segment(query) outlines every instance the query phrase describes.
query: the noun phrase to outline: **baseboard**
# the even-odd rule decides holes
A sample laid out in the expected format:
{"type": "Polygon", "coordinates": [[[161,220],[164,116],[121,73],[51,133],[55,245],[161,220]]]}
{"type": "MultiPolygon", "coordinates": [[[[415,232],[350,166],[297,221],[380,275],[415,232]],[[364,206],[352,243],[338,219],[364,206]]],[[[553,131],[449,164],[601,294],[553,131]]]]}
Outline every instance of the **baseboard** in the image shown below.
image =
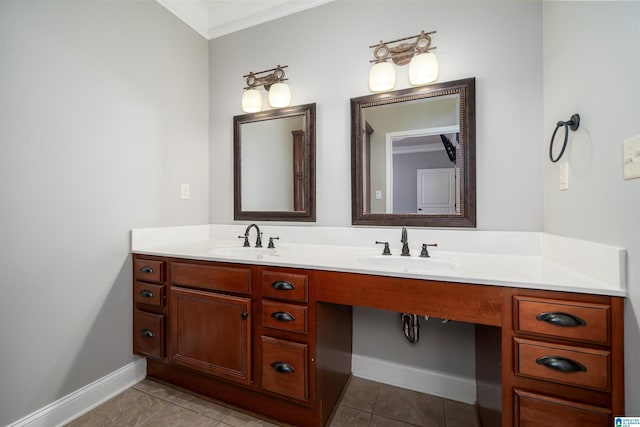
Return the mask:
{"type": "Polygon", "coordinates": [[[7,427],[41,427],[60,426],[69,422],[125,390],[146,377],[146,359],[141,358],[81,388],[11,424],[7,427]]]}
{"type": "Polygon", "coordinates": [[[475,404],[477,400],[476,384],[474,379],[445,374],[439,372],[421,369],[379,359],[353,354],[352,359],[352,374],[355,376],[416,391],[433,395],[470,404],[475,404]]]}

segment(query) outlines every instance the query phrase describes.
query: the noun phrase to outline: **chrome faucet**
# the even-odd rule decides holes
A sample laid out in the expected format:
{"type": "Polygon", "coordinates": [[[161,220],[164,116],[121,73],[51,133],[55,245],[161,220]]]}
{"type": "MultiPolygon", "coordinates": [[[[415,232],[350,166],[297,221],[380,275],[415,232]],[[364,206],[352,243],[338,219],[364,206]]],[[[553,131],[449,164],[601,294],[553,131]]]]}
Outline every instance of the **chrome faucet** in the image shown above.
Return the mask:
{"type": "Polygon", "coordinates": [[[246,229],[244,236],[237,236],[240,238],[244,238],[244,247],[249,247],[250,245],[248,239],[251,228],[255,227],[257,234],[257,236],[255,246],[257,248],[261,248],[262,246],[262,238],[261,240],[262,233],[259,228],[257,224],[250,224],[246,229]]]}
{"type": "Polygon", "coordinates": [[[401,242],[403,244],[401,254],[401,256],[410,256],[410,252],[408,243],[407,230],[403,225],[402,229],[401,242]]]}

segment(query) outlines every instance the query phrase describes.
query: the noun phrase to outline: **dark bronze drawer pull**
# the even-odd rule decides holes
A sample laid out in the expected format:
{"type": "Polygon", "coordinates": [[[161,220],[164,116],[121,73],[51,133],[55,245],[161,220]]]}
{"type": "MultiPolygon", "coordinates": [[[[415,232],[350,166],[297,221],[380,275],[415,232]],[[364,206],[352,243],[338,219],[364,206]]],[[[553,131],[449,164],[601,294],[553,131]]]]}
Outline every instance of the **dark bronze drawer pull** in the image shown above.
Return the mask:
{"type": "Polygon", "coordinates": [[[271,284],[272,288],[283,291],[294,290],[295,286],[291,283],[286,281],[276,281],[271,284]]]}
{"type": "Polygon", "coordinates": [[[154,269],[152,267],[148,266],[144,266],[140,268],[140,272],[147,274],[149,274],[154,273],[154,269]]]}
{"type": "Polygon", "coordinates": [[[276,361],[276,362],[271,363],[271,367],[278,372],[281,373],[285,374],[294,373],[295,371],[292,366],[285,362],[276,361]]]}
{"type": "Polygon", "coordinates": [[[148,329],[144,329],[140,330],[140,332],[141,335],[146,338],[151,338],[155,337],[155,333],[152,331],[148,329]]]}
{"type": "Polygon", "coordinates": [[[277,321],[284,322],[294,321],[295,317],[291,314],[287,312],[278,311],[272,313],[271,316],[273,318],[277,321]]]}
{"type": "Polygon", "coordinates": [[[249,315],[248,312],[242,312],[241,315],[241,319],[243,320],[247,319],[249,315]]]}
{"type": "Polygon", "coordinates": [[[536,318],[539,321],[543,321],[554,325],[566,327],[585,326],[587,325],[586,321],[574,315],[569,314],[560,312],[545,312],[537,315],[536,318]]]}
{"type": "Polygon", "coordinates": [[[573,360],[566,358],[558,356],[545,356],[537,359],[536,362],[537,364],[542,365],[554,370],[567,373],[580,372],[586,372],[587,368],[583,365],[573,360]]]}
{"type": "Polygon", "coordinates": [[[153,292],[145,289],[145,290],[140,291],[140,295],[143,297],[148,298],[152,298],[155,296],[153,292]]]}

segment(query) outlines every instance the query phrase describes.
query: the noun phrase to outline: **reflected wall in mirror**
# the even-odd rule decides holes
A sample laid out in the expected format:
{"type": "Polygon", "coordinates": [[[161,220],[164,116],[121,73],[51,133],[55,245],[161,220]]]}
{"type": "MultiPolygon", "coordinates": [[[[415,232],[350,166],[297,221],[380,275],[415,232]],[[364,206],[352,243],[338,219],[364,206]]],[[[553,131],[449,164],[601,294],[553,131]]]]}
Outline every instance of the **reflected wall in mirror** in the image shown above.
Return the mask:
{"type": "Polygon", "coordinates": [[[475,78],[459,80],[351,99],[352,136],[352,223],[371,225],[405,225],[447,227],[476,227],[475,190],[475,78]]]}
{"type": "Polygon", "coordinates": [[[234,219],[239,220],[308,221],[315,221],[315,104],[307,104],[234,117],[234,219]]]}

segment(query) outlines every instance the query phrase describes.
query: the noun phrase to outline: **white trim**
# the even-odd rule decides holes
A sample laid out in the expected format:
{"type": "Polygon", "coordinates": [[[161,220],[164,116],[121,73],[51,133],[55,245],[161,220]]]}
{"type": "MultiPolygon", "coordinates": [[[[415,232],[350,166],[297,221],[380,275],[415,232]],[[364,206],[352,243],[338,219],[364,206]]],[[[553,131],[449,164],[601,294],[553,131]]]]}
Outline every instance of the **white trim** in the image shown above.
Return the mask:
{"type": "Polygon", "coordinates": [[[210,40],[238,31],[242,30],[280,18],[290,15],[334,1],[335,0],[274,0],[268,1],[262,0],[259,5],[253,7],[254,11],[242,2],[232,2],[222,8],[213,8],[209,13],[219,15],[223,14],[222,19],[218,19],[219,22],[209,22],[207,37],[210,40]]]}
{"type": "Polygon", "coordinates": [[[472,379],[408,366],[384,360],[353,354],[352,359],[352,375],[379,382],[437,396],[469,404],[475,404],[477,400],[476,381],[472,379]]]}
{"type": "Polygon", "coordinates": [[[146,374],[146,359],[141,358],[79,389],[11,424],[7,427],[39,427],[62,426],[115,396],[145,378],[146,374]]]}
{"type": "Polygon", "coordinates": [[[208,39],[209,23],[209,14],[207,6],[199,0],[182,1],[170,0],[155,0],[201,35],[208,39]]]}
{"type": "Polygon", "coordinates": [[[447,126],[435,127],[423,129],[417,129],[392,132],[385,133],[385,161],[386,203],[386,213],[393,213],[393,153],[403,154],[424,151],[436,151],[424,148],[416,150],[415,148],[404,149],[404,151],[393,149],[393,141],[399,138],[436,135],[454,133],[459,131],[459,125],[449,125],[447,126]]]}

